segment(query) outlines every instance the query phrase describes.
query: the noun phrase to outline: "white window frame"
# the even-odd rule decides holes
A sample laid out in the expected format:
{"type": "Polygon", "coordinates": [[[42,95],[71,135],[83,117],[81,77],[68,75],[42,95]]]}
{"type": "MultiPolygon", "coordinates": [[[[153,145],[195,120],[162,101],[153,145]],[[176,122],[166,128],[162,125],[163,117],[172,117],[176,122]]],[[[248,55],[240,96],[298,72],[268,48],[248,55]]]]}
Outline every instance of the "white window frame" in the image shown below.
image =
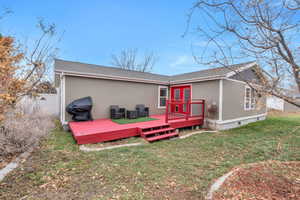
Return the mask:
{"type": "Polygon", "coordinates": [[[256,107],[256,98],[254,89],[248,86],[245,86],[245,90],[244,103],[244,110],[254,110],[256,107]],[[247,92],[248,88],[250,91],[248,99],[247,98],[247,92]],[[247,101],[248,103],[248,108],[247,105],[247,101]]]}
{"type": "Polygon", "coordinates": [[[252,110],[255,110],[256,108],[256,92],[252,87],[251,92],[251,102],[250,100],[251,105],[250,106],[252,110]]]}
{"type": "Polygon", "coordinates": [[[159,86],[158,89],[158,108],[166,108],[166,106],[161,106],[160,103],[161,96],[160,95],[160,91],[163,87],[164,88],[167,90],[166,97],[165,97],[167,101],[168,99],[169,94],[169,90],[168,86],[159,86]]]}

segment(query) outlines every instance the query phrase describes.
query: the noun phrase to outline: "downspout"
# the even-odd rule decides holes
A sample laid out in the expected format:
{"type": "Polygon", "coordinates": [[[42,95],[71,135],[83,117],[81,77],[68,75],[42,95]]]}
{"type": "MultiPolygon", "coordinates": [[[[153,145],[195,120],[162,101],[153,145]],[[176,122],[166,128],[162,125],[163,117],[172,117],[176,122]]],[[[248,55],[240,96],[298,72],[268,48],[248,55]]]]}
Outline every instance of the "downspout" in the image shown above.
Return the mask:
{"type": "Polygon", "coordinates": [[[60,86],[60,120],[62,125],[66,124],[65,123],[65,75],[63,71],[60,76],[61,81],[60,86]]]}
{"type": "Polygon", "coordinates": [[[223,79],[220,79],[219,82],[219,120],[218,120],[219,122],[223,121],[223,79]]]}

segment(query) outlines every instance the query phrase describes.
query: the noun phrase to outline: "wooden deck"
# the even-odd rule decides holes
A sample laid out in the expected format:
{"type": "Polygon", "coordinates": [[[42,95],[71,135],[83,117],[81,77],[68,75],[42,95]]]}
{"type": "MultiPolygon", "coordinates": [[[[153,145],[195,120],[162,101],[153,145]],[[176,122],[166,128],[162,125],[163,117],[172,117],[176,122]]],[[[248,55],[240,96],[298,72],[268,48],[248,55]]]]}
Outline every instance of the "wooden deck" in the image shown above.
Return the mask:
{"type": "Polygon", "coordinates": [[[198,125],[203,125],[203,118],[199,117],[195,118],[183,119],[172,120],[165,124],[165,115],[152,115],[151,118],[154,118],[158,120],[143,122],[127,124],[118,124],[114,122],[109,119],[97,119],[92,121],[82,122],[70,122],[69,125],[74,138],[78,144],[85,144],[102,142],[131,137],[134,136],[140,136],[143,131],[146,130],[156,129],[158,127],[162,128],[166,127],[170,127],[174,129],[198,125]]]}

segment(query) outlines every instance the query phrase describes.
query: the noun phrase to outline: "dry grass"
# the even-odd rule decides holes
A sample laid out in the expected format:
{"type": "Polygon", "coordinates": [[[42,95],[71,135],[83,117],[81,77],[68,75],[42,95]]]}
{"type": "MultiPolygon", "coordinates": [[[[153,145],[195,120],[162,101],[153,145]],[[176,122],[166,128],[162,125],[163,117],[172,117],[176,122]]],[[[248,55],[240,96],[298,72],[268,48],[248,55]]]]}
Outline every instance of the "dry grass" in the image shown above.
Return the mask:
{"type": "Polygon", "coordinates": [[[272,110],[274,109],[268,111],[268,116],[271,117],[287,117],[300,116],[300,112],[284,112],[277,110],[272,110]]]}
{"type": "Polygon", "coordinates": [[[237,171],[226,180],[224,184],[214,196],[214,200],[238,200],[242,199],[246,200],[255,199],[259,199],[294,200],[298,200],[300,197],[300,162],[290,162],[268,161],[270,162],[265,162],[248,165],[242,168],[237,171]]]}
{"type": "Polygon", "coordinates": [[[174,200],[203,199],[213,181],[236,166],[243,164],[272,160],[284,161],[299,161],[300,155],[300,130],[292,131],[299,125],[300,117],[273,117],[263,121],[254,123],[235,129],[213,133],[207,133],[197,134],[182,140],[167,140],[139,146],[122,148],[88,153],[80,151],[71,134],[58,129],[49,136],[22,166],[11,173],[0,183],[0,199],[24,199],[28,200],[43,199],[57,200],[64,199],[98,199],[109,200],[114,199],[127,200],[150,200],[154,199],[161,200],[170,199],[174,200]],[[276,150],[280,141],[282,147],[280,151],[276,150]]]}
{"type": "Polygon", "coordinates": [[[12,112],[5,114],[5,120],[2,122],[0,130],[0,158],[7,157],[11,157],[17,154],[25,151],[39,142],[41,138],[47,135],[54,126],[52,117],[42,112],[37,108],[28,110],[27,107],[20,106],[12,112]]]}

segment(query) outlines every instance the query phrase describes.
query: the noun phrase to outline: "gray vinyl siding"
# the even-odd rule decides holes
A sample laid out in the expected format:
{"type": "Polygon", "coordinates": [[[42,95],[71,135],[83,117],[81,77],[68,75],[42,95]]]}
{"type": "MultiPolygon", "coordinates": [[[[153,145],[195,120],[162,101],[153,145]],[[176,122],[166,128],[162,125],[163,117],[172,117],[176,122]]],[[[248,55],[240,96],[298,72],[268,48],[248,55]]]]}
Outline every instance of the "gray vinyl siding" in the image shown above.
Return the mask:
{"type": "Polygon", "coordinates": [[[254,70],[255,68],[253,67],[248,69],[247,69],[235,75],[234,75],[231,77],[230,78],[237,80],[243,81],[247,81],[253,83],[257,83],[257,84],[261,83],[260,79],[257,74],[256,74],[254,70]]]}
{"type": "MultiPolygon", "coordinates": [[[[98,79],[81,77],[71,76],[66,76],[65,83],[65,104],[66,106],[71,102],[76,99],[81,98],[87,96],[91,96],[93,101],[93,105],[92,114],[94,119],[101,118],[109,118],[109,109],[110,105],[118,105],[127,109],[135,109],[136,104],[145,104],[150,110],[150,114],[163,114],[166,109],[158,109],[158,89],[159,85],[142,83],[131,82],[111,80],[98,79]]],[[[66,112],[66,121],[69,121],[72,117],[66,112]]]]}
{"type": "Polygon", "coordinates": [[[238,118],[245,117],[262,114],[266,113],[266,98],[262,97],[254,110],[245,110],[244,108],[245,88],[246,84],[234,81],[224,80],[223,81],[223,120],[228,120],[238,118]]]}
{"type": "Polygon", "coordinates": [[[207,111],[208,106],[212,104],[212,103],[216,103],[216,104],[219,109],[219,80],[211,80],[213,81],[209,81],[194,83],[192,83],[192,99],[205,99],[205,117],[209,118],[210,119],[218,119],[218,112],[215,116],[209,115],[209,113],[207,111]]]}

